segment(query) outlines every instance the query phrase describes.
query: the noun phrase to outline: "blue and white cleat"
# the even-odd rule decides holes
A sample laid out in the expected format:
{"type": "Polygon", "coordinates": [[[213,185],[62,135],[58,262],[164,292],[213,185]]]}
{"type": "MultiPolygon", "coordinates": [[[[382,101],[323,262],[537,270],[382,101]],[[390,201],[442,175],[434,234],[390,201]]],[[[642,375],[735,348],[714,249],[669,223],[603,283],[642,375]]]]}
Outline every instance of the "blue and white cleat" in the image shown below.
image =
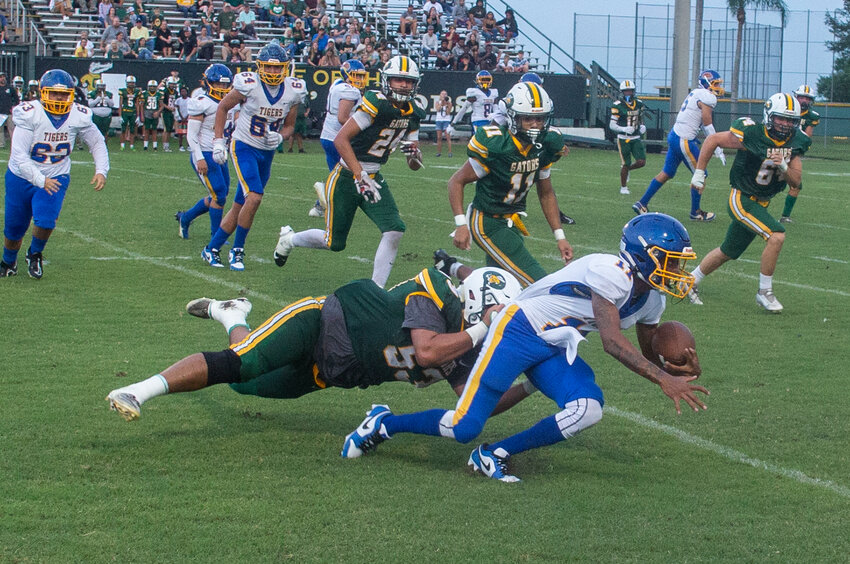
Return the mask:
{"type": "Polygon", "coordinates": [[[202,258],[212,267],[219,268],[225,267],[221,261],[220,255],[220,251],[217,249],[211,249],[208,247],[204,247],[201,254],[202,258]]]}
{"type": "Polygon", "coordinates": [[[639,201],[637,201],[632,205],[632,209],[636,215],[640,215],[645,214],[649,212],[648,208],[639,201]]]}
{"type": "Polygon", "coordinates": [[[468,466],[472,466],[475,471],[479,471],[488,477],[510,483],[522,481],[518,477],[508,474],[506,462],[509,457],[508,453],[502,449],[490,450],[487,444],[483,444],[473,450],[468,460],[468,466]]]}
{"type": "Polygon", "coordinates": [[[387,405],[373,405],[371,409],[364,420],[353,432],[346,436],[341,454],[342,458],[356,458],[372,451],[381,443],[386,440],[391,438],[382,423],[383,419],[392,413],[387,405]]]}
{"type": "Polygon", "coordinates": [[[178,232],[178,236],[183,239],[189,239],[189,226],[183,224],[182,218],[185,212],[181,211],[175,212],[175,219],[177,220],[179,227],[178,232]]]}
{"type": "Polygon", "coordinates": [[[232,248],[229,253],[229,257],[230,269],[236,271],[244,271],[245,267],[244,262],[244,249],[240,248],[232,248]]]}

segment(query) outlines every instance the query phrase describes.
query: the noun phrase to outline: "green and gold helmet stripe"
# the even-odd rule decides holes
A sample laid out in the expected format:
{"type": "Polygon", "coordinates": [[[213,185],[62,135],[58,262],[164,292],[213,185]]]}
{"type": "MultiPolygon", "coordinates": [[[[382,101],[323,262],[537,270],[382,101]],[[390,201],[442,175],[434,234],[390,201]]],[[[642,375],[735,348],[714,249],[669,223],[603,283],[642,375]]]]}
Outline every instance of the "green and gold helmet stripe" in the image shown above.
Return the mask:
{"type": "Polygon", "coordinates": [[[788,111],[793,111],[794,106],[792,98],[789,94],[785,93],[786,109],[788,111]]]}
{"type": "Polygon", "coordinates": [[[542,108],[542,98],[539,87],[535,83],[527,82],[526,84],[531,92],[532,93],[533,105],[532,103],[533,108],[542,108]]]}
{"type": "Polygon", "coordinates": [[[401,72],[405,73],[408,72],[409,68],[409,61],[407,57],[406,56],[402,56],[401,58],[400,56],[400,68],[401,72]]]}

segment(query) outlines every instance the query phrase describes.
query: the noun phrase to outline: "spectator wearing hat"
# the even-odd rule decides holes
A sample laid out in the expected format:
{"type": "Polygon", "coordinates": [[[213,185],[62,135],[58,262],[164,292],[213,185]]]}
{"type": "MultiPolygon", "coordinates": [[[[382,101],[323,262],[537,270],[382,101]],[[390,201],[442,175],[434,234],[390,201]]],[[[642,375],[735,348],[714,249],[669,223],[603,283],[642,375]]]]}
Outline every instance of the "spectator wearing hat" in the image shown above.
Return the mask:
{"type": "Polygon", "coordinates": [[[430,57],[436,57],[438,48],[438,39],[433,25],[429,25],[427,29],[426,34],[421,37],[421,48],[423,67],[427,64],[430,57]]]}
{"type": "Polygon", "coordinates": [[[151,36],[151,32],[147,27],[143,25],[141,20],[137,20],[135,25],[131,29],[129,35],[130,43],[134,51],[138,52],[142,47],[152,52],[155,46],[155,40],[151,36]]]}
{"type": "Polygon", "coordinates": [[[513,72],[519,72],[524,73],[529,71],[530,63],[528,59],[524,56],[524,52],[521,50],[516,52],[517,53],[515,58],[513,62],[513,72]]]}
{"type": "Polygon", "coordinates": [[[372,27],[371,23],[367,22],[364,26],[362,30],[360,30],[360,35],[359,42],[364,41],[366,37],[370,37],[374,43],[376,41],[377,37],[372,27]]]}
{"type": "Polygon", "coordinates": [[[193,30],[190,28],[183,28],[178,36],[180,48],[178,55],[178,59],[187,62],[193,60],[197,54],[198,48],[198,42],[193,30]]]}
{"type": "Polygon", "coordinates": [[[213,22],[217,29],[217,33],[225,33],[231,30],[238,15],[233,9],[231,5],[224,2],[221,12],[218,13],[213,22]]]}
{"type": "Polygon", "coordinates": [[[311,40],[313,43],[317,43],[319,53],[323,53],[327,47],[329,39],[325,29],[320,26],[314,35],[313,35],[311,40]]]}
{"type": "Polygon", "coordinates": [[[222,59],[227,62],[248,62],[250,59],[250,49],[244,45],[243,39],[239,32],[238,23],[234,22],[230,30],[225,33],[222,42],[222,59]]]}
{"type": "Polygon", "coordinates": [[[242,34],[247,37],[256,40],[257,36],[254,25],[254,21],[256,21],[257,17],[254,11],[246,4],[242,4],[239,9],[240,11],[236,21],[240,24],[242,34]]]}

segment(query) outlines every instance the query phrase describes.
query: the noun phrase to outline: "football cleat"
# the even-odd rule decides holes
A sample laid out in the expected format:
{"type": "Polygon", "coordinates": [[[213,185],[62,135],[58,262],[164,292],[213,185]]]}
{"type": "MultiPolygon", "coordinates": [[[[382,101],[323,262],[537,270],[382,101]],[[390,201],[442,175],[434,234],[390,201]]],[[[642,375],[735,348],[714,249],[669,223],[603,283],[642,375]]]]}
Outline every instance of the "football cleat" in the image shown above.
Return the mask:
{"type": "Polygon", "coordinates": [[[648,213],[649,211],[647,207],[639,201],[637,202],[633,203],[632,208],[635,214],[640,215],[648,213]]]}
{"type": "Polygon", "coordinates": [[[118,390],[114,390],[105,398],[109,401],[111,410],[116,411],[127,421],[132,421],[140,417],[140,404],[134,395],[118,390]]]}
{"type": "Polygon", "coordinates": [[[451,266],[459,261],[458,259],[449,255],[444,249],[438,249],[433,255],[435,267],[446,275],[451,277],[451,266]]]}
{"type": "Polygon", "coordinates": [[[386,440],[391,438],[382,423],[383,419],[392,413],[387,405],[373,405],[371,409],[364,420],[353,432],[346,436],[341,454],[342,458],[356,458],[374,450],[379,444],[386,440]]]}
{"type": "Polygon", "coordinates": [[[292,240],[294,233],[293,229],[289,225],[281,227],[279,239],[273,255],[274,260],[277,266],[282,267],[286,264],[289,255],[293,247],[292,240]]]}
{"type": "Polygon", "coordinates": [[[772,289],[765,290],[761,290],[757,293],[756,298],[757,303],[769,312],[774,313],[780,313],[783,309],[782,305],[775,296],[772,289]]]}
{"type": "Polygon", "coordinates": [[[789,223],[787,224],[793,223],[793,221],[791,217],[787,216],[782,216],[779,218],[779,222],[782,223],[789,223]]]}
{"type": "Polygon", "coordinates": [[[700,209],[693,213],[690,214],[690,219],[694,221],[709,222],[714,220],[717,215],[713,212],[707,212],[700,209]]]}
{"type": "Polygon", "coordinates": [[[704,305],[699,295],[698,289],[695,284],[689,289],[687,296],[689,300],[692,305],[704,305]]]}
{"type": "Polygon", "coordinates": [[[189,225],[184,225],[182,218],[185,212],[183,211],[179,211],[175,213],[175,218],[178,223],[179,227],[178,232],[178,236],[183,239],[189,239],[189,225]]]}
{"type": "Polygon", "coordinates": [[[224,266],[221,260],[220,255],[220,251],[217,249],[211,249],[208,247],[204,247],[201,254],[202,258],[212,267],[219,268],[223,268],[224,266]]]}
{"type": "Polygon", "coordinates": [[[313,207],[312,206],[308,213],[308,216],[320,218],[324,217],[324,210],[321,206],[320,202],[317,200],[313,207]]]}
{"type": "Polygon", "coordinates": [[[244,271],[245,267],[244,262],[244,249],[240,248],[234,248],[229,251],[229,257],[230,269],[236,271],[244,271]]]}
{"type": "Polygon", "coordinates": [[[222,312],[230,310],[237,310],[243,313],[246,318],[252,310],[252,305],[250,301],[245,298],[240,298],[221,301],[203,297],[191,301],[186,305],[186,309],[189,314],[196,317],[204,319],[216,319],[216,312],[222,312]]]}
{"type": "Polygon", "coordinates": [[[28,267],[28,273],[30,277],[38,280],[42,278],[43,274],[43,257],[41,252],[28,254],[26,256],[26,260],[28,267]]]}
{"type": "Polygon", "coordinates": [[[17,263],[10,264],[0,261],[0,277],[11,277],[17,275],[17,263]]]}
{"type": "Polygon", "coordinates": [[[318,202],[322,209],[327,209],[328,205],[327,204],[325,193],[325,187],[324,183],[316,181],[313,186],[316,193],[318,202]]]}
{"type": "Polygon", "coordinates": [[[560,220],[563,225],[573,225],[576,223],[574,219],[567,215],[563,212],[559,210],[559,216],[560,220]]]}
{"type": "Polygon", "coordinates": [[[630,193],[629,187],[623,186],[621,187],[620,188],[620,194],[625,195],[631,194],[630,193]]]}
{"type": "Polygon", "coordinates": [[[474,471],[479,471],[488,477],[496,479],[505,482],[512,483],[521,481],[518,477],[508,474],[506,462],[509,457],[508,453],[501,449],[490,450],[487,444],[483,444],[473,450],[469,458],[467,465],[473,467],[474,471]]]}

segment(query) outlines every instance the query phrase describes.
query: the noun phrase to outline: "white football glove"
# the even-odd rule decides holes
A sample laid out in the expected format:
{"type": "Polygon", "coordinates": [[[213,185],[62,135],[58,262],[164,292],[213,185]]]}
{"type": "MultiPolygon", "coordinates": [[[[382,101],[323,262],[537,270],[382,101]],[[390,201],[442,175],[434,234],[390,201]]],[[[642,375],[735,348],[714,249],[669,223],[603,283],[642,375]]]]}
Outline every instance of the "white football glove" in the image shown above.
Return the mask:
{"type": "Polygon", "coordinates": [[[273,145],[276,147],[282,143],[283,139],[282,135],[275,131],[269,130],[265,136],[266,143],[269,145],[273,145]]]}
{"type": "Polygon", "coordinates": [[[724,153],[721,147],[717,147],[714,152],[714,156],[716,156],[721,162],[725,167],[726,164],[726,158],[724,153]]]}
{"type": "Polygon", "coordinates": [[[213,146],[212,157],[215,162],[219,164],[223,164],[227,163],[228,154],[225,139],[221,138],[217,138],[213,140],[213,146]]]}
{"type": "Polygon", "coordinates": [[[382,199],[379,191],[380,187],[369,175],[364,169],[361,173],[360,178],[357,183],[359,192],[367,202],[375,204],[382,199]]]}
{"type": "Polygon", "coordinates": [[[636,129],[632,126],[627,126],[622,128],[623,133],[627,135],[632,135],[636,129]]]}
{"type": "Polygon", "coordinates": [[[454,135],[456,131],[452,125],[450,124],[449,124],[446,129],[446,134],[450,137],[454,135]]]}
{"type": "Polygon", "coordinates": [[[706,174],[704,170],[700,169],[695,169],[691,181],[691,186],[700,189],[704,188],[706,178],[706,174]]]}
{"type": "Polygon", "coordinates": [[[639,133],[640,135],[644,135],[646,133],[647,129],[645,125],[643,124],[641,124],[639,128],[639,133]]]}

